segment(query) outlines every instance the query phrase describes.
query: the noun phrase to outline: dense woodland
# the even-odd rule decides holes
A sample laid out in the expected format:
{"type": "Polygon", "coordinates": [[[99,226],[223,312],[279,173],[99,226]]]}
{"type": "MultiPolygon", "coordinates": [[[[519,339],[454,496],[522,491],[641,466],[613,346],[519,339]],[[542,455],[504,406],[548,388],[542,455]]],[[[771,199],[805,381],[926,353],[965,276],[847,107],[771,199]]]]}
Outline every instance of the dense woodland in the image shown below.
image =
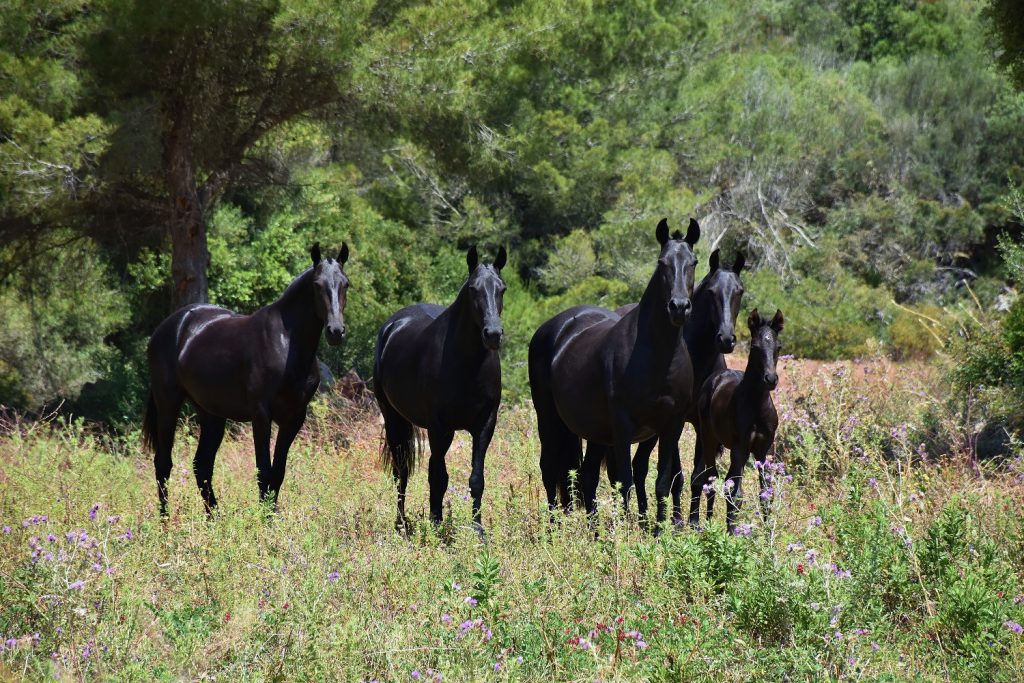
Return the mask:
{"type": "Polygon", "coordinates": [[[665,215],[676,228],[695,215],[703,227],[698,275],[715,247],[729,264],[741,250],[748,260],[744,306],[786,311],[786,352],[809,358],[950,356],[961,360],[950,378],[964,393],[988,397],[988,410],[1013,421],[1024,362],[1024,308],[1013,289],[1024,273],[1024,254],[1015,246],[1024,216],[1024,103],[1019,12],[1014,2],[826,0],[552,2],[251,0],[52,0],[1,0],[0,49],[0,404],[33,412],[65,400],[64,409],[123,428],[138,420],[145,381],[144,343],[155,325],[178,304],[205,300],[247,312],[267,304],[307,265],[310,244],[351,245],[347,343],[321,351],[333,371],[368,374],[376,328],[392,310],[411,302],[451,300],[465,276],[464,248],[476,243],[489,259],[501,244],[509,247],[503,360],[508,398],[525,396],[525,348],[538,323],[577,302],[614,306],[636,300],[652,269],[655,222],[665,215]]]}

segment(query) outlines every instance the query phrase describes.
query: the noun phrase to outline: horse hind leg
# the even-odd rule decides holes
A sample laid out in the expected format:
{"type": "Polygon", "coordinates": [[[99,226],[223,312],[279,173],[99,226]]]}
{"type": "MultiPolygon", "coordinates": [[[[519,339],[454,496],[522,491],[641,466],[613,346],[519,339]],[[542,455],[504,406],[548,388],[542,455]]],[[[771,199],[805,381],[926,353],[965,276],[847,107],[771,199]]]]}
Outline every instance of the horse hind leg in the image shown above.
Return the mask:
{"type": "Polygon", "coordinates": [[[158,392],[151,389],[147,402],[144,424],[144,437],[154,451],[154,468],[158,495],[160,516],[164,518],[168,516],[167,504],[168,500],[167,483],[173,466],[172,453],[178,414],[184,398],[175,390],[158,392]]]}
{"type": "Polygon", "coordinates": [[[430,503],[430,511],[432,522],[439,525],[442,521],[443,513],[443,501],[448,485],[449,479],[445,458],[454,437],[454,432],[440,429],[429,429],[428,434],[428,439],[430,450],[430,455],[428,471],[428,479],[430,503]]]}
{"type": "MultiPolygon", "coordinates": [[[[648,525],[647,515],[648,511],[648,500],[646,490],[646,480],[649,471],[650,457],[657,443],[657,438],[653,437],[639,444],[633,458],[632,463],[634,484],[641,526],[646,529],[648,525]]],[[[613,469],[609,467],[609,474],[613,469]]]]}
{"type": "Polygon", "coordinates": [[[212,485],[215,457],[224,435],[226,419],[206,413],[199,413],[200,435],[196,453],[193,463],[193,470],[197,485],[202,495],[207,516],[212,516],[213,509],[217,506],[217,502],[212,485]]]}
{"type": "Polygon", "coordinates": [[[406,491],[409,478],[415,465],[417,446],[417,438],[415,426],[401,415],[380,392],[377,397],[384,421],[385,442],[382,454],[385,461],[391,465],[392,473],[397,489],[397,506],[395,527],[401,534],[407,531],[407,521],[405,513],[406,491]]]}

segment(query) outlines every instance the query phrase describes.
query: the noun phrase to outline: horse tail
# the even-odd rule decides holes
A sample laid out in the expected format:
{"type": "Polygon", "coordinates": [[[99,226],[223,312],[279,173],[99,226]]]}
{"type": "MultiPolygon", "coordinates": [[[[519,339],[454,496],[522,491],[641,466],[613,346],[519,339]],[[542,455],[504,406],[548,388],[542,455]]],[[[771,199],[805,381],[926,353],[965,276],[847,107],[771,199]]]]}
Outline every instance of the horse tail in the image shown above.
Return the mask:
{"type": "Polygon", "coordinates": [[[400,415],[394,407],[382,396],[378,395],[378,400],[384,420],[380,452],[380,458],[383,465],[390,468],[397,474],[403,472],[408,476],[413,473],[422,450],[422,446],[419,431],[413,424],[400,415]]]}
{"type": "Polygon", "coordinates": [[[152,389],[148,393],[142,426],[142,441],[144,448],[151,450],[155,450],[157,431],[157,408],[152,389]]]}

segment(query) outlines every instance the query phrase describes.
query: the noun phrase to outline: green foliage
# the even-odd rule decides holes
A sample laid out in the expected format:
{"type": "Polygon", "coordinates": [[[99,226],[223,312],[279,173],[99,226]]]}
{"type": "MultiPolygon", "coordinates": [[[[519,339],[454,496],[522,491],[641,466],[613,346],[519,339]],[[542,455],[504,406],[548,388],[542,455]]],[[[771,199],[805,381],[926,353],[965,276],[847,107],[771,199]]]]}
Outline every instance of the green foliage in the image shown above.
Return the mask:
{"type": "Polygon", "coordinates": [[[72,241],[63,248],[48,254],[37,255],[0,289],[0,405],[17,406],[37,410],[59,399],[75,398],[84,385],[102,377],[117,360],[114,350],[107,337],[127,323],[128,313],[125,298],[119,289],[112,285],[98,286],[110,280],[109,268],[93,244],[82,241],[72,241]]]}

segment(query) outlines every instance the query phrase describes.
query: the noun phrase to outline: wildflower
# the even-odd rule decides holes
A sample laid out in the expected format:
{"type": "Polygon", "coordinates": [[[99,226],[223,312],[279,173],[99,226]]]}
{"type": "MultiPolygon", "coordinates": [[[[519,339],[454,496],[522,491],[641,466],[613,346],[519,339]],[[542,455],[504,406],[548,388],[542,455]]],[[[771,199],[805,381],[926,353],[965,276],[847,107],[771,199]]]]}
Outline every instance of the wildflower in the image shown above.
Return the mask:
{"type": "Polygon", "coordinates": [[[9,535],[12,531],[10,526],[6,525],[5,524],[2,528],[2,533],[6,535],[9,535]]]}
{"type": "Polygon", "coordinates": [[[836,631],[834,634],[834,638],[840,641],[843,637],[843,633],[840,631],[836,631]]]}
{"type": "Polygon", "coordinates": [[[822,525],[822,519],[820,516],[816,516],[810,520],[809,525],[811,527],[817,527],[822,525]]]}
{"type": "Polygon", "coordinates": [[[84,645],[80,656],[84,659],[88,659],[91,655],[92,651],[91,647],[92,643],[91,641],[84,645]]]}
{"type": "Polygon", "coordinates": [[[516,659],[517,664],[523,664],[524,660],[522,656],[520,655],[521,656],[517,656],[516,659]]]}
{"type": "Polygon", "coordinates": [[[873,651],[877,651],[879,649],[879,645],[875,642],[873,641],[872,640],[871,645],[873,651]]]}
{"type": "Polygon", "coordinates": [[[578,648],[585,650],[589,650],[592,646],[588,640],[584,638],[580,638],[578,644],[578,648]]]}
{"type": "Polygon", "coordinates": [[[94,522],[97,518],[97,514],[100,507],[100,503],[94,503],[91,508],[89,514],[89,519],[94,522]]]}
{"type": "Polygon", "coordinates": [[[111,566],[107,568],[105,573],[109,576],[113,576],[116,572],[116,568],[111,566]]]}
{"type": "Polygon", "coordinates": [[[640,640],[638,639],[635,644],[636,648],[641,650],[645,649],[649,646],[648,645],[644,640],[640,640]]]}
{"type": "Polygon", "coordinates": [[[739,536],[745,536],[749,537],[752,532],[752,525],[748,524],[742,524],[735,527],[733,534],[739,536]]]}
{"type": "Polygon", "coordinates": [[[122,534],[118,536],[119,539],[124,540],[132,540],[134,536],[131,529],[126,529],[122,534]]]}
{"type": "Polygon", "coordinates": [[[91,567],[93,571],[97,573],[101,572],[103,568],[102,567],[99,563],[93,563],[91,567]]]}
{"type": "Polygon", "coordinates": [[[724,485],[724,491],[728,492],[732,491],[735,487],[735,481],[732,479],[727,479],[724,485]]]}
{"type": "Polygon", "coordinates": [[[774,490],[773,487],[766,487],[760,494],[760,499],[764,501],[770,500],[774,494],[774,490]]]}
{"type": "Polygon", "coordinates": [[[13,637],[5,640],[5,645],[7,649],[14,649],[17,645],[17,640],[13,637]]]}
{"type": "Polygon", "coordinates": [[[69,584],[69,589],[74,590],[81,590],[85,584],[83,580],[77,580],[69,584]]]}
{"type": "Polygon", "coordinates": [[[1014,599],[1014,604],[1018,605],[1023,604],[1024,604],[1024,594],[1018,594],[1014,599]]]}
{"type": "Polygon", "coordinates": [[[805,568],[803,564],[798,562],[797,567],[797,573],[802,576],[805,572],[805,568]]]}
{"type": "Polygon", "coordinates": [[[48,542],[52,542],[50,543],[56,542],[57,538],[54,534],[50,533],[47,537],[48,542]]]}
{"type": "Polygon", "coordinates": [[[446,613],[441,616],[441,622],[446,625],[450,625],[452,621],[452,619],[450,615],[446,613]]]}
{"type": "Polygon", "coordinates": [[[433,678],[433,679],[435,683],[440,683],[443,679],[441,672],[435,672],[433,678]]]}
{"type": "Polygon", "coordinates": [[[477,599],[473,598],[472,596],[468,596],[464,599],[464,603],[469,605],[471,607],[475,607],[478,603],[477,599]]]}
{"type": "Polygon", "coordinates": [[[419,671],[414,669],[411,673],[411,677],[415,680],[419,680],[421,677],[421,675],[419,671]]]}
{"type": "Polygon", "coordinates": [[[817,561],[818,551],[812,548],[813,549],[809,549],[805,555],[805,558],[810,565],[816,565],[817,561]]]}
{"type": "Polygon", "coordinates": [[[809,606],[812,611],[818,611],[820,607],[819,603],[815,602],[810,602],[809,606]]]}
{"type": "Polygon", "coordinates": [[[870,488],[874,490],[878,490],[878,483],[877,478],[873,477],[870,477],[867,482],[870,488]]]}
{"type": "Polygon", "coordinates": [[[847,570],[840,569],[837,565],[833,563],[833,573],[839,578],[851,578],[851,571],[847,570]]]}
{"type": "Polygon", "coordinates": [[[493,666],[495,672],[500,672],[502,667],[500,662],[496,661],[494,664],[494,668],[493,666]]]}
{"type": "Polygon", "coordinates": [[[336,570],[332,570],[327,576],[328,580],[332,583],[336,582],[339,578],[339,572],[336,570]]]}
{"type": "Polygon", "coordinates": [[[460,583],[456,582],[452,582],[452,590],[456,592],[460,591],[462,587],[460,583]]]}
{"type": "Polygon", "coordinates": [[[1024,628],[1020,624],[1010,620],[1006,620],[1003,625],[1015,634],[1020,635],[1024,632],[1024,628]]]}
{"type": "Polygon", "coordinates": [[[804,545],[798,541],[791,543],[787,544],[786,549],[788,553],[791,553],[803,549],[804,545]]]}
{"type": "Polygon", "coordinates": [[[108,525],[113,525],[117,523],[120,519],[120,515],[111,515],[113,516],[108,516],[107,521],[108,525]]]}

